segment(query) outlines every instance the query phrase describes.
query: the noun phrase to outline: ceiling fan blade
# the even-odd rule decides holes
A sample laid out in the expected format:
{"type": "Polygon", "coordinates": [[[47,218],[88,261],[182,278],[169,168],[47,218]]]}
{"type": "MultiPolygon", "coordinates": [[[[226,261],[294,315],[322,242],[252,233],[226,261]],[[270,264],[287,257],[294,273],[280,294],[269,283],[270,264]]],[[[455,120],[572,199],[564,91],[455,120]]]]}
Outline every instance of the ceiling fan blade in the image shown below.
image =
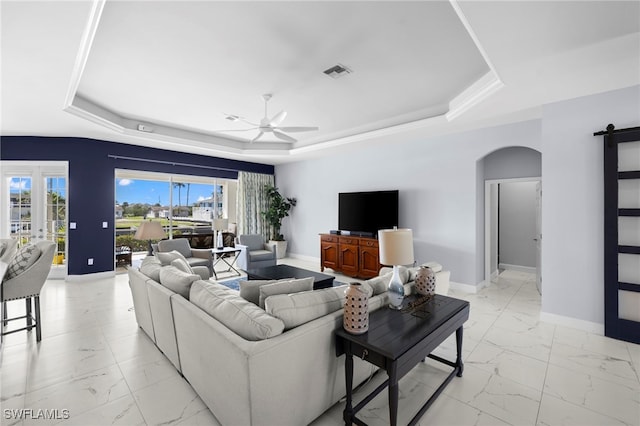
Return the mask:
{"type": "Polygon", "coordinates": [[[254,128],[238,129],[231,129],[215,130],[215,132],[240,132],[245,131],[256,130],[260,127],[252,127],[254,128]]]}
{"type": "Polygon", "coordinates": [[[265,132],[260,131],[256,137],[249,142],[252,143],[258,140],[264,133],[265,132]]]}
{"type": "Polygon", "coordinates": [[[284,140],[285,141],[293,143],[297,142],[297,140],[289,136],[274,129],[273,132],[274,135],[280,139],[284,140]]]}
{"type": "Polygon", "coordinates": [[[270,125],[275,127],[277,126],[286,118],[287,112],[283,110],[277,114],[271,119],[269,123],[270,125]]]}
{"type": "Polygon", "coordinates": [[[320,129],[317,127],[303,127],[297,126],[295,127],[278,127],[278,131],[279,130],[286,132],[297,132],[316,131],[320,129]]]}
{"type": "Polygon", "coordinates": [[[249,121],[241,117],[239,117],[239,121],[241,121],[252,126],[259,127],[259,124],[252,122],[249,121]]]}

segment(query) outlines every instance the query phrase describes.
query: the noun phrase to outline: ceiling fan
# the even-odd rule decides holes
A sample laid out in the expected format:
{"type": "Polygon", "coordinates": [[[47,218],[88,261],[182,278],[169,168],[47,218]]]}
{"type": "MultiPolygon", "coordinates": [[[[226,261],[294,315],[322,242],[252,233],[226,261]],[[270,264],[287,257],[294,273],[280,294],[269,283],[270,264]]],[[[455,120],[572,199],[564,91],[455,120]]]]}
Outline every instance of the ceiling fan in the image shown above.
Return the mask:
{"type": "Polygon", "coordinates": [[[237,115],[225,114],[227,119],[231,121],[241,121],[255,127],[244,129],[225,130],[228,131],[244,131],[259,130],[257,136],[250,141],[252,143],[258,140],[266,133],[271,133],[276,137],[290,143],[295,143],[297,140],[283,132],[298,132],[315,131],[319,129],[318,127],[302,127],[298,126],[294,127],[283,127],[279,125],[283,122],[287,115],[286,111],[281,111],[270,119],[268,118],[267,107],[268,101],[272,98],[272,94],[265,94],[262,95],[265,105],[265,114],[259,124],[251,122],[242,117],[237,115]]]}

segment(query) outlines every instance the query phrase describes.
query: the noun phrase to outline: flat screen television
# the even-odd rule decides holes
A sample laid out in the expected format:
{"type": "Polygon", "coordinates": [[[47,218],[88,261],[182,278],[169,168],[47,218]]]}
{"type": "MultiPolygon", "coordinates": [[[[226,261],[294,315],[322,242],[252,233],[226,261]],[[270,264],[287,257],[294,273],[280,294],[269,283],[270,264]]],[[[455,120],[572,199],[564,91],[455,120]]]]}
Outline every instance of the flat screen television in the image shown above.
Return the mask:
{"type": "Polygon", "coordinates": [[[353,234],[358,235],[377,237],[377,231],[381,229],[390,229],[398,225],[398,210],[399,190],[389,190],[387,191],[355,192],[347,193],[339,193],[339,231],[348,231],[353,234]]]}

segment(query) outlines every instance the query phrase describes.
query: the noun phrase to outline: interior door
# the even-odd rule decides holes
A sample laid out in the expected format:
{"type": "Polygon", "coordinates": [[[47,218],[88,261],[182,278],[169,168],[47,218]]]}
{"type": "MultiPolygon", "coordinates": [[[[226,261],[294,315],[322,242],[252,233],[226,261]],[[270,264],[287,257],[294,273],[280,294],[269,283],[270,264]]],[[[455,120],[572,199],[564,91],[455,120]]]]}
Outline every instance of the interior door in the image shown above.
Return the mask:
{"type": "Polygon", "coordinates": [[[2,214],[0,218],[0,234],[9,236],[17,240],[20,247],[26,244],[47,240],[55,242],[57,246],[49,278],[64,278],[67,273],[66,253],[67,249],[67,162],[57,162],[28,163],[20,162],[6,161],[0,163],[2,178],[2,198],[0,202],[2,214]]]}
{"type": "Polygon", "coordinates": [[[640,344],[640,128],[615,130],[613,125],[609,125],[606,132],[596,133],[604,135],[604,198],[605,216],[604,225],[605,289],[604,293],[605,305],[605,336],[640,344]]]}

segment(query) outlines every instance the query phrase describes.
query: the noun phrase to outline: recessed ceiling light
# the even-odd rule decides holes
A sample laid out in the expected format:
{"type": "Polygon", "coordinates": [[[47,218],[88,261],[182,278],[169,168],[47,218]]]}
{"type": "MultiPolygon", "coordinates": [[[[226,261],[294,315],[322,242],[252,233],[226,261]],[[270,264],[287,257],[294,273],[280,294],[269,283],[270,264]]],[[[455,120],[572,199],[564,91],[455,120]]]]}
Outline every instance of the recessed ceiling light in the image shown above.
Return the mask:
{"type": "Polygon", "coordinates": [[[324,73],[328,76],[335,79],[342,77],[349,74],[353,72],[351,69],[341,64],[338,64],[322,72],[324,73]]]}

